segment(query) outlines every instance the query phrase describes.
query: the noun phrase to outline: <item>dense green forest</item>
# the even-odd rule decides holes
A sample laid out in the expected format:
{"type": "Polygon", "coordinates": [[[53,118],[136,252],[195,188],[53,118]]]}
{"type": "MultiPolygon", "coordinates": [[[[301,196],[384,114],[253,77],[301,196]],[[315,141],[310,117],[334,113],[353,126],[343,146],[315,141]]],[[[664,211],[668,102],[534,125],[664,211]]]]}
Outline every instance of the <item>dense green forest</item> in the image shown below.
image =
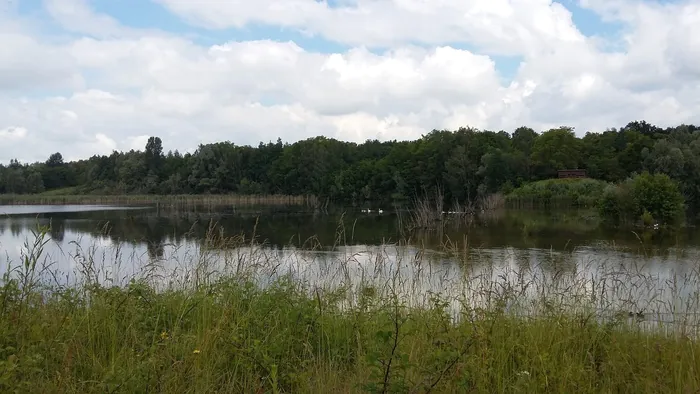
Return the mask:
{"type": "Polygon", "coordinates": [[[528,127],[520,127],[512,133],[461,128],[456,131],[433,131],[414,141],[369,141],[359,144],[318,137],[291,143],[260,143],[257,147],[241,146],[228,142],[200,145],[194,153],[163,152],[162,141],[157,137],[150,137],[143,151],[115,152],[108,156],[96,156],[73,162],[64,162],[61,153],[52,154],[44,163],[24,163],[14,160],[0,167],[0,193],[29,194],[58,190],[63,193],[84,194],[191,194],[214,193],[314,195],[349,204],[405,201],[426,190],[440,187],[447,202],[465,202],[490,193],[511,191],[525,183],[555,177],[559,169],[583,168],[591,178],[617,183],[643,171],[666,174],[678,182],[688,205],[695,209],[700,205],[700,128],[690,125],[660,128],[643,121],[634,121],[621,128],[597,133],[590,132],[578,139],[571,127],[561,127],[539,133],[528,127]]]}

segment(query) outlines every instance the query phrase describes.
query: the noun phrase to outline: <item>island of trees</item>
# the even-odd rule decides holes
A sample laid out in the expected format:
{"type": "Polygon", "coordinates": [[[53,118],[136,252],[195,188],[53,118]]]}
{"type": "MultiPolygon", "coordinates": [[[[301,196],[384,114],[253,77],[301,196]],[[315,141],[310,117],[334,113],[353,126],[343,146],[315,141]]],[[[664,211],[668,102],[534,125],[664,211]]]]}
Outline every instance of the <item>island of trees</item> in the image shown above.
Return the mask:
{"type": "Polygon", "coordinates": [[[17,194],[51,193],[74,194],[263,194],[312,195],[344,204],[388,203],[405,201],[419,193],[439,188],[446,202],[466,203],[493,193],[508,194],[519,188],[557,177],[557,171],[564,169],[584,169],[590,179],[618,185],[638,173],[663,174],[677,185],[687,208],[697,211],[700,206],[700,135],[698,126],[689,125],[661,128],[643,121],[634,121],[620,128],[612,128],[602,132],[589,132],[579,138],[571,127],[560,127],[539,133],[529,127],[520,127],[511,133],[463,128],[455,131],[435,130],[414,141],[385,141],[370,140],[360,144],[323,137],[316,137],[292,143],[275,142],[261,143],[256,147],[224,142],[200,145],[194,153],[164,152],[161,138],[150,137],[143,151],[115,152],[107,156],[96,155],[84,160],[65,162],[60,153],[54,153],[45,162],[27,163],[11,160],[9,165],[0,165],[0,193],[17,194]]]}

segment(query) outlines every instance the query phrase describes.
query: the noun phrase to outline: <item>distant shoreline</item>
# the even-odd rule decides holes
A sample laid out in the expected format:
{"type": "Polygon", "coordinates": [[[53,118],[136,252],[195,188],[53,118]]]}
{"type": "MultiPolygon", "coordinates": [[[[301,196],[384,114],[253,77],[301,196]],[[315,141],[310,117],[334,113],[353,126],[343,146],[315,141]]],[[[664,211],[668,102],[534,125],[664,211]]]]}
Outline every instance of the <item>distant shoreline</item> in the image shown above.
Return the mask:
{"type": "Polygon", "coordinates": [[[40,195],[21,195],[1,194],[0,199],[0,205],[56,205],[79,204],[121,204],[125,205],[136,204],[160,204],[172,206],[195,205],[242,205],[246,206],[259,205],[269,205],[316,206],[318,199],[312,196],[270,195],[238,195],[232,194],[210,195],[40,195]]]}

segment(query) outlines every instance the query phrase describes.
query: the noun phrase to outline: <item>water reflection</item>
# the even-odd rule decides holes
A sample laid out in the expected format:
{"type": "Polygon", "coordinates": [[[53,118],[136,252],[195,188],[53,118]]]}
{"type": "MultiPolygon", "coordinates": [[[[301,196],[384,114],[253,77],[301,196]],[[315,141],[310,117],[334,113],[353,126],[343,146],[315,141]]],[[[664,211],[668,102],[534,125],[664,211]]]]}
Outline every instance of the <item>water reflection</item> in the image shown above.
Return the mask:
{"type": "Polygon", "coordinates": [[[395,244],[402,234],[395,215],[311,215],[268,212],[166,212],[154,209],[110,210],[34,211],[22,206],[28,213],[0,217],[0,248],[9,262],[19,262],[27,242],[33,242],[32,230],[37,224],[50,225],[49,238],[40,265],[48,267],[45,276],[55,282],[74,283],[87,279],[124,286],[131,278],[148,278],[159,286],[188,286],[225,274],[248,275],[262,285],[286,275],[320,288],[348,287],[355,289],[368,286],[400,293],[411,303],[423,303],[434,293],[450,295],[455,309],[467,302],[471,307],[487,304],[493,292],[512,294],[508,307],[524,307],[534,299],[546,296],[559,303],[583,299],[599,310],[611,311],[619,309],[656,312],[656,320],[667,320],[677,312],[700,311],[697,235],[692,229],[681,232],[638,234],[601,228],[587,212],[552,213],[512,212],[485,218],[472,223],[454,223],[437,232],[412,235],[411,242],[395,244]],[[221,235],[241,235],[227,245],[206,241],[221,235]],[[444,245],[452,248],[452,253],[445,253],[444,245]],[[259,243],[249,242],[254,236],[259,243]]]}
{"type": "MultiPolygon", "coordinates": [[[[366,244],[375,245],[405,238],[406,234],[402,234],[396,215],[388,214],[384,215],[348,213],[341,215],[319,215],[258,210],[249,212],[223,208],[217,212],[173,212],[146,206],[134,211],[128,207],[109,207],[109,211],[99,206],[88,206],[81,212],[78,205],[62,211],[40,206],[12,206],[14,215],[0,215],[0,234],[10,231],[13,237],[22,237],[39,223],[52,226],[51,236],[60,242],[63,233],[70,231],[96,236],[106,234],[113,240],[161,244],[167,239],[174,243],[202,240],[211,229],[212,223],[228,235],[242,234],[262,240],[273,246],[300,245],[313,236],[324,246],[339,244],[352,245],[366,244]]],[[[700,234],[694,228],[675,232],[649,231],[638,234],[628,230],[604,229],[589,212],[560,212],[550,213],[526,212],[507,212],[482,218],[469,223],[457,220],[448,223],[442,231],[423,234],[418,233],[408,234],[414,243],[434,247],[451,242],[463,242],[466,238],[471,247],[492,248],[512,247],[518,249],[535,248],[561,251],[609,244],[649,253],[666,253],[670,248],[687,247],[693,248],[700,244],[700,234]]]]}
{"type": "Polygon", "coordinates": [[[48,214],[73,213],[97,211],[97,212],[112,211],[137,210],[142,209],[149,209],[149,207],[129,206],[97,205],[76,205],[65,204],[61,205],[0,205],[0,215],[4,216],[11,215],[29,215],[48,214]]]}

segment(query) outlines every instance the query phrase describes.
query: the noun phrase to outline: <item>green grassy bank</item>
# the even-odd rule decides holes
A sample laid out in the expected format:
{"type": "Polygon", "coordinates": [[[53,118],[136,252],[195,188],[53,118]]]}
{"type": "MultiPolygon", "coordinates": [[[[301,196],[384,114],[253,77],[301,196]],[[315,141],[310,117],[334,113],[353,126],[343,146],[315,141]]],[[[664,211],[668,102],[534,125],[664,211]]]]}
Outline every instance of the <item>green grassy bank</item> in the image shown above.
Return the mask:
{"type": "Polygon", "coordinates": [[[599,325],[590,319],[554,314],[534,319],[519,319],[492,311],[482,311],[472,320],[454,324],[438,302],[430,309],[406,309],[387,299],[366,299],[363,306],[342,311],[333,306],[333,294],[310,297],[295,287],[281,284],[263,291],[231,279],[190,292],[178,291],[157,294],[146,286],[136,284],[126,289],[93,288],[76,292],[59,292],[47,297],[32,293],[23,301],[7,287],[2,289],[2,321],[0,325],[0,388],[3,392],[78,392],[83,393],[132,392],[251,392],[484,392],[579,392],[690,393],[700,389],[700,345],[688,339],[663,336],[620,327],[599,325]]]}

